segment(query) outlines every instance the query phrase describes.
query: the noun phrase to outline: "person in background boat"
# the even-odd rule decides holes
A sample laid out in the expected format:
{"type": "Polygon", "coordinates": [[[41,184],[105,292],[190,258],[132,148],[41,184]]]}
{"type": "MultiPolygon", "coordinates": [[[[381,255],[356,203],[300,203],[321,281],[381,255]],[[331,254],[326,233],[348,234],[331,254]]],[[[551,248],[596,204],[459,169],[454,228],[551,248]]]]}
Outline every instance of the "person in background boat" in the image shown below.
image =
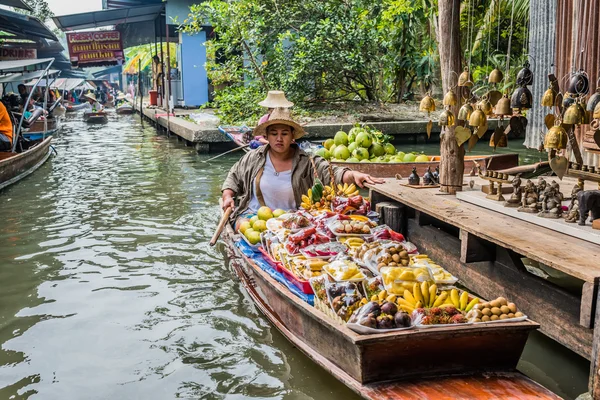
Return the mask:
{"type": "Polygon", "coordinates": [[[13,129],[13,125],[8,111],[3,102],[0,102],[0,151],[7,151],[12,150],[13,129]]]}
{"type": "MultiPolygon", "coordinates": [[[[273,209],[294,210],[301,202],[301,197],[313,186],[314,174],[310,156],[294,142],[306,134],[303,128],[291,118],[289,110],[277,107],[271,114],[269,120],[255,127],[254,135],[264,135],[269,144],[250,151],[232,167],[222,187],[222,200],[223,210],[233,206],[232,220],[235,224],[236,231],[241,222],[250,214],[256,213],[259,208],[265,205],[273,209]],[[235,205],[236,198],[239,204],[235,205]]],[[[332,166],[335,183],[353,183],[363,188],[365,183],[383,183],[383,180],[347,168],[332,166]]],[[[314,159],[319,179],[323,182],[330,182],[329,163],[318,155],[314,159]]]]}
{"type": "Polygon", "coordinates": [[[27,102],[27,98],[28,100],[29,93],[26,86],[23,84],[19,84],[18,86],[18,90],[21,100],[21,105],[24,109],[24,107],[27,102]]]}
{"type": "MultiPolygon", "coordinates": [[[[271,113],[277,108],[289,109],[295,104],[287,100],[283,91],[268,91],[267,96],[264,100],[257,104],[261,106],[267,108],[267,113],[262,116],[258,121],[257,126],[269,120],[271,113]]],[[[253,139],[250,144],[250,148],[253,149],[258,148],[259,146],[268,144],[268,141],[263,136],[258,136],[253,139]]]]}
{"type": "Polygon", "coordinates": [[[131,81],[128,87],[128,93],[132,99],[135,95],[135,86],[133,82],[134,81],[131,81]]]}

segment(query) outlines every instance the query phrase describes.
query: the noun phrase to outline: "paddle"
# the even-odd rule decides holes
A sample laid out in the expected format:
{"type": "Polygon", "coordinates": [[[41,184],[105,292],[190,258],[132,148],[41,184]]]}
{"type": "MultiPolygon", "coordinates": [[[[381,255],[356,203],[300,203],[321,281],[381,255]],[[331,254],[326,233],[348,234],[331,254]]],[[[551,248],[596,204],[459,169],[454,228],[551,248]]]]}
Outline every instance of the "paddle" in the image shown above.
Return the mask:
{"type": "Polygon", "coordinates": [[[202,162],[209,162],[220,157],[229,153],[231,153],[241,149],[247,148],[251,144],[246,144],[246,145],[235,148],[225,152],[207,160],[206,160],[202,162]]]}
{"type": "Polygon", "coordinates": [[[228,221],[229,217],[234,209],[232,207],[228,207],[223,214],[214,234],[210,242],[210,246],[214,246],[219,238],[223,229],[225,225],[228,221]]]}

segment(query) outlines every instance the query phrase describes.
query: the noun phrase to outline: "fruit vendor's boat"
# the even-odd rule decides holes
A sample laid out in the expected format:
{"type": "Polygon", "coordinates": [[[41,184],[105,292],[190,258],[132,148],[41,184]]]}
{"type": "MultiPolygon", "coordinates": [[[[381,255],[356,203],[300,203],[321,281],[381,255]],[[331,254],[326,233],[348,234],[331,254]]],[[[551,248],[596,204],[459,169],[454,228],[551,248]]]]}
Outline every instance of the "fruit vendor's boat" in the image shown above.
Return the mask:
{"type": "Polygon", "coordinates": [[[261,254],[256,253],[227,225],[223,234],[232,265],[238,277],[259,309],[285,337],[311,359],[365,399],[453,399],[457,398],[482,399],[559,399],[555,395],[515,370],[530,332],[540,327],[537,323],[530,321],[473,325],[457,325],[425,329],[416,329],[369,335],[360,335],[330,319],[326,314],[310,305],[313,296],[302,299],[294,294],[294,287],[286,282],[284,277],[269,266],[261,254]]]}
{"type": "Polygon", "coordinates": [[[22,179],[30,174],[40,167],[49,157],[51,153],[50,144],[53,137],[49,136],[44,140],[37,143],[28,149],[20,153],[4,152],[0,152],[0,189],[1,189],[22,179]]]}
{"type": "Polygon", "coordinates": [[[100,124],[106,123],[109,121],[108,120],[106,112],[101,111],[99,112],[85,112],[83,115],[83,121],[91,124],[93,123],[100,124]]]}
{"type": "MultiPolygon", "coordinates": [[[[403,177],[407,177],[412,173],[412,169],[416,167],[418,176],[423,176],[429,166],[432,172],[440,165],[440,156],[430,156],[430,161],[426,162],[386,163],[367,162],[361,163],[332,162],[333,165],[345,167],[377,177],[385,178],[386,177],[394,177],[397,173],[403,177]]],[[[474,162],[478,163],[483,168],[497,171],[498,170],[510,168],[518,166],[518,154],[514,153],[506,154],[484,155],[474,156],[464,156],[464,168],[465,174],[468,174],[474,166],[474,162]]]]}

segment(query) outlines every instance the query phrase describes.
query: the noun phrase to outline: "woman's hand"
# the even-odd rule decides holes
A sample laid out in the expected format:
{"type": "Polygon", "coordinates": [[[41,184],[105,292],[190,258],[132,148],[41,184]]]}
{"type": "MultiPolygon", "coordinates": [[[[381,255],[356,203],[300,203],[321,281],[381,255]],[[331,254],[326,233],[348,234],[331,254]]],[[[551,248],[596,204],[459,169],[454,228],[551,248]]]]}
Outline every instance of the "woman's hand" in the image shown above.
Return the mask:
{"type": "Polygon", "coordinates": [[[223,191],[222,200],[222,209],[225,210],[230,207],[231,207],[233,211],[235,208],[235,204],[233,196],[233,191],[229,190],[231,189],[227,189],[223,191]]]}
{"type": "Polygon", "coordinates": [[[343,179],[344,183],[353,183],[360,187],[360,188],[364,188],[364,183],[373,184],[377,184],[384,183],[384,179],[372,177],[371,175],[355,171],[349,171],[349,173],[344,174],[343,179]]]}

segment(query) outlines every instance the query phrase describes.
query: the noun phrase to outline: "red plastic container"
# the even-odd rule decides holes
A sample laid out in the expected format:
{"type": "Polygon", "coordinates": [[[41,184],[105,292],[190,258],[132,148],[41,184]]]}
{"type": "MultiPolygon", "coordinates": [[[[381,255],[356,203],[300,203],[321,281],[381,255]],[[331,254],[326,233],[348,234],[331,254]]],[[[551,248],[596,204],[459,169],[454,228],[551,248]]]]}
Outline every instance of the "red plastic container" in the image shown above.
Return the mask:
{"type": "Polygon", "coordinates": [[[284,268],[283,267],[280,262],[275,261],[266,251],[263,247],[260,247],[259,250],[263,257],[271,267],[273,267],[276,271],[281,273],[284,268]]]}
{"type": "Polygon", "coordinates": [[[149,90],[148,94],[149,92],[150,105],[155,106],[157,106],[158,102],[158,91],[154,90],[149,90]]]}
{"type": "Polygon", "coordinates": [[[286,278],[290,282],[304,293],[307,294],[315,294],[308,280],[301,280],[288,270],[282,266],[281,271],[286,278]]]}

